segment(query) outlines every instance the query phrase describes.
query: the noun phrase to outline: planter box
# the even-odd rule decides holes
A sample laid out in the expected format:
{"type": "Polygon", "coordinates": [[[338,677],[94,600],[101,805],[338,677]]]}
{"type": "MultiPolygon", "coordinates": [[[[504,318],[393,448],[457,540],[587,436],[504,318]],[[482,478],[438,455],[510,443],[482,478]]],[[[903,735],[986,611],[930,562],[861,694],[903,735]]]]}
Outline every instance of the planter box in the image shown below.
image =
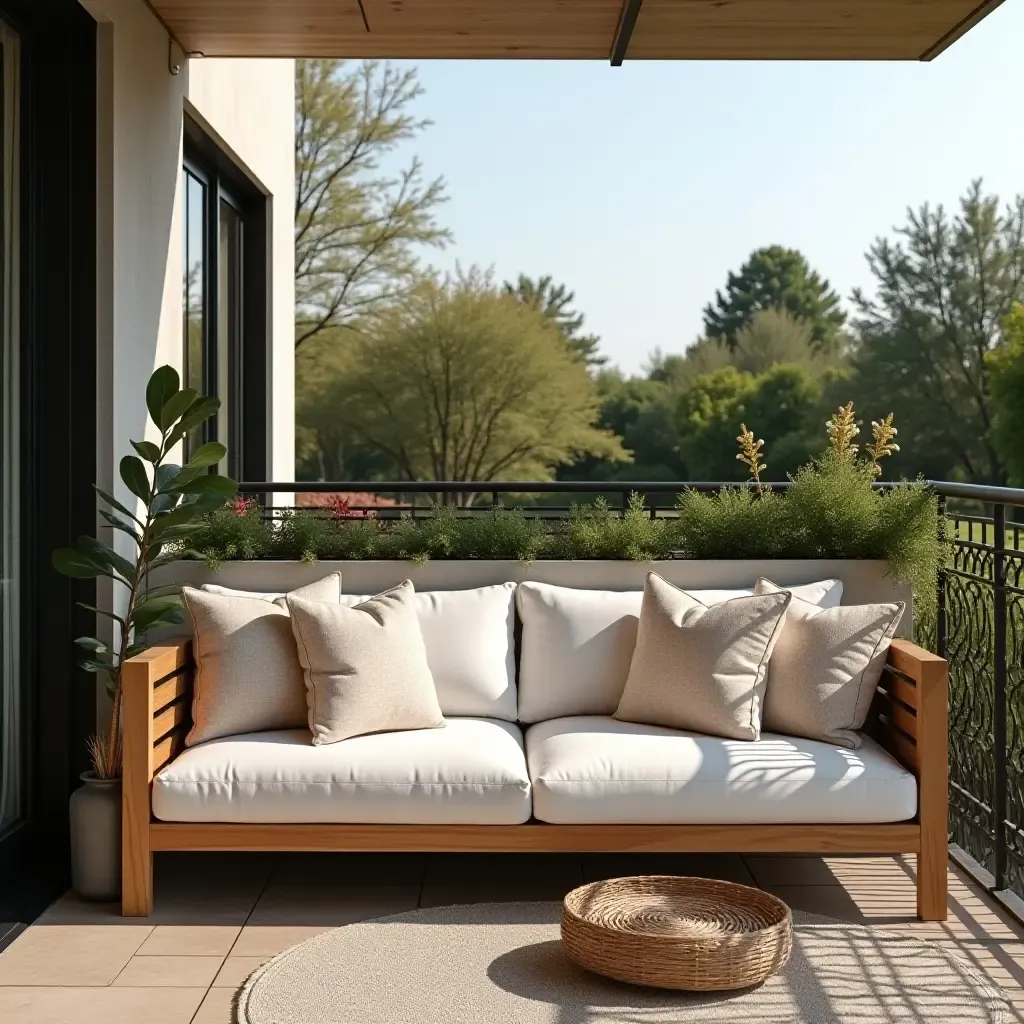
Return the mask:
{"type": "Polygon", "coordinates": [[[645,563],[605,560],[539,560],[529,564],[511,560],[433,560],[421,565],[404,561],[319,561],[310,565],[297,561],[227,561],[215,573],[198,561],[181,561],[160,568],[150,576],[153,586],[178,583],[196,586],[206,583],[253,591],[288,591],[314,581],[333,571],[341,571],[343,590],[348,593],[375,594],[409,578],[419,590],[458,590],[508,582],[534,581],[585,589],[642,590],[647,571],[653,570],[679,587],[697,589],[750,587],[760,575],[780,585],[794,585],[834,577],[844,582],[843,604],[856,604],[900,600],[908,604],[898,634],[909,638],[913,635],[913,611],[911,587],[888,578],[886,562],[879,560],[762,559],[758,560],[693,560],[681,559],[645,563]]]}

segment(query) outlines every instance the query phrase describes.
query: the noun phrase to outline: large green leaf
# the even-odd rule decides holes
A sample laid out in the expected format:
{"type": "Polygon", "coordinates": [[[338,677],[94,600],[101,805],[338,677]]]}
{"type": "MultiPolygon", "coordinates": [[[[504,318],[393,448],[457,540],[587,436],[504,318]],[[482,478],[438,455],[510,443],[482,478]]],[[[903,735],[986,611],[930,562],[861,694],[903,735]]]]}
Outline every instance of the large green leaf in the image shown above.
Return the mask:
{"type": "Polygon", "coordinates": [[[132,524],[100,508],[99,513],[106,521],[110,526],[127,534],[133,538],[138,545],[141,539],[139,532],[132,524]]]}
{"type": "Polygon", "coordinates": [[[140,519],[125,506],[107,492],[93,484],[95,490],[104,501],[116,510],[127,516],[141,527],[143,525],[140,519]]]}
{"type": "Polygon", "coordinates": [[[111,576],[112,574],[106,565],[88,553],[74,548],[59,548],[53,552],[51,558],[54,568],[63,575],[74,578],[94,578],[100,576],[111,576]]]}
{"type": "Polygon", "coordinates": [[[80,647],[98,654],[104,653],[108,653],[108,648],[106,644],[94,637],[83,636],[75,639],[74,643],[80,647]]]}
{"type": "Polygon", "coordinates": [[[144,595],[145,599],[174,595],[181,595],[182,584],[173,584],[147,589],[144,595]]]}
{"type": "Polygon", "coordinates": [[[135,456],[126,455],[121,459],[119,469],[121,478],[131,492],[147,503],[150,499],[149,479],[142,460],[135,456]]]}
{"type": "Polygon", "coordinates": [[[200,446],[191,456],[187,464],[187,468],[200,470],[215,465],[223,460],[227,453],[227,447],[219,442],[209,442],[200,446]]]}
{"type": "Polygon", "coordinates": [[[176,370],[167,364],[156,369],[148,381],[146,392],[147,407],[153,422],[159,426],[163,408],[167,401],[178,392],[180,385],[180,379],[176,370]]]}
{"type": "Polygon", "coordinates": [[[151,510],[155,513],[167,513],[174,509],[177,503],[178,495],[169,487],[178,477],[182,471],[179,465],[168,463],[159,468],[155,475],[154,486],[157,496],[151,504],[151,510]]]}
{"type": "Polygon", "coordinates": [[[131,621],[137,631],[145,631],[157,625],[176,623],[184,620],[181,611],[181,595],[166,595],[146,599],[136,606],[131,621]]]}
{"type": "Polygon", "coordinates": [[[138,441],[131,440],[130,442],[137,453],[145,460],[151,463],[155,463],[160,459],[161,453],[160,448],[152,442],[146,441],[138,441]]]}
{"type": "Polygon", "coordinates": [[[220,408],[220,399],[212,396],[204,396],[195,400],[181,420],[169,435],[167,443],[169,447],[182,438],[191,430],[215,414],[220,408]]]}
{"type": "Polygon", "coordinates": [[[228,498],[237,492],[237,483],[230,478],[214,474],[204,474],[175,488],[184,494],[205,494],[214,493],[228,498]]]}
{"type": "Polygon", "coordinates": [[[79,666],[86,671],[94,674],[103,673],[110,673],[113,671],[111,665],[93,658],[82,658],[79,662],[79,666]]]}
{"type": "Polygon", "coordinates": [[[163,408],[159,422],[162,431],[167,432],[182,415],[186,413],[195,401],[198,393],[194,389],[188,388],[179,392],[167,401],[163,408]]]}
{"type": "Polygon", "coordinates": [[[129,582],[135,579],[136,567],[133,563],[97,539],[87,536],[79,536],[77,543],[77,548],[96,560],[108,566],[113,569],[129,582]]]}
{"type": "Polygon", "coordinates": [[[78,601],[76,605],[84,609],[111,619],[119,624],[122,629],[126,628],[126,622],[122,617],[106,609],[100,608],[84,602],[78,601]]]}
{"type": "Polygon", "coordinates": [[[176,526],[191,523],[199,517],[200,513],[191,503],[183,504],[168,512],[162,512],[154,518],[151,524],[151,536],[158,537],[162,535],[164,531],[176,526]]]}

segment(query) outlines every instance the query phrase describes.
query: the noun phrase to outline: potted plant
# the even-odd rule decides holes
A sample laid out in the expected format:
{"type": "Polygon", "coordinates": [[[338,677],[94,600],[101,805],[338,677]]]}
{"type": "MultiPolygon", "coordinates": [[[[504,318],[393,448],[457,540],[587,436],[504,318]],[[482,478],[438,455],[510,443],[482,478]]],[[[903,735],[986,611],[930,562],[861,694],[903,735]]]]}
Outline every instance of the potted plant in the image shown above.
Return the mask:
{"type": "Polygon", "coordinates": [[[103,506],[98,511],[110,529],[129,536],[134,552],[125,555],[94,537],[79,537],[75,547],[57,549],[51,558],[57,571],[72,578],[108,577],[116,584],[112,609],[81,606],[112,621],[111,642],[90,636],[79,637],[74,643],[85,652],[80,664],[86,671],[103,677],[111,706],[108,729],[89,738],[89,751],[93,768],[80,776],[84,785],[72,794],[70,805],[72,880],[75,890],[86,899],[112,900],[120,893],[121,861],[121,666],[126,659],[147,649],[147,632],[183,620],[178,586],[149,587],[150,572],[188,553],[190,536],[199,528],[201,518],[230,499],[237,490],[235,482],[211,471],[226,456],[226,447],[217,441],[200,444],[183,467],[171,461],[174,450],[187,436],[194,435],[219,408],[219,399],[180,388],[179,376],[171,366],[162,366],[153,373],[145,390],[148,412],[159,433],[159,441],[130,441],[136,454],[123,456],[118,469],[124,485],[140,501],[133,510],[96,485],[103,506]]]}

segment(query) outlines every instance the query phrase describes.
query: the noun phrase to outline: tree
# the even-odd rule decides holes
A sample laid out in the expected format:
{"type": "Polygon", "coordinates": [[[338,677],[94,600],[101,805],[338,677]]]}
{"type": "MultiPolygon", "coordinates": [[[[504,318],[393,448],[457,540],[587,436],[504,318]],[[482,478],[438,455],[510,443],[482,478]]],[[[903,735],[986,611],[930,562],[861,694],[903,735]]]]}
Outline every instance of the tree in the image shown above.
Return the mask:
{"type": "Polygon", "coordinates": [[[935,477],[963,477],[976,482],[1005,483],[1009,471],[994,436],[990,353],[1003,345],[1003,323],[1015,303],[1024,300],[1024,195],[1003,209],[996,195],[984,195],[980,180],[973,183],[951,217],[942,206],[923,205],[918,211],[908,211],[907,224],[896,229],[896,239],[877,238],[866,257],[877,284],[874,295],[855,290],[857,349],[854,355],[855,395],[861,406],[896,412],[903,434],[915,442],[893,459],[893,469],[920,471],[935,477]]]}
{"type": "Polygon", "coordinates": [[[1024,487],[1024,305],[1017,303],[1004,322],[1004,342],[986,356],[990,378],[993,428],[992,437],[994,446],[1007,470],[1008,483],[1012,486],[1024,487]]]}
{"type": "Polygon", "coordinates": [[[567,350],[561,334],[541,312],[502,293],[477,273],[457,281],[426,281],[404,303],[377,319],[372,330],[352,337],[347,370],[326,389],[337,421],[355,439],[385,455],[404,478],[423,480],[552,480],[555,467],[584,454],[627,459],[618,438],[594,425],[600,408],[597,390],[584,365],[567,350]]]}
{"type": "Polygon", "coordinates": [[[304,347],[313,339],[343,329],[405,295],[420,275],[415,251],[421,246],[444,246],[451,236],[435,222],[436,207],[446,199],[442,179],[424,180],[421,164],[414,157],[397,175],[383,172],[380,165],[399,145],[414,139],[429,123],[410,114],[410,108],[422,93],[414,71],[370,60],[353,66],[342,60],[298,60],[296,72],[295,213],[296,348],[304,347]]]}
{"type": "Polygon", "coordinates": [[[585,317],[572,307],[576,294],[568,290],[564,284],[555,285],[551,276],[544,276],[534,280],[520,273],[516,284],[506,281],[503,286],[505,293],[515,297],[525,304],[537,310],[559,329],[570,348],[579,359],[591,369],[606,365],[608,359],[598,353],[599,338],[595,335],[581,333],[585,317]]]}
{"type": "Polygon", "coordinates": [[[679,450],[690,480],[743,480],[748,472],[737,459],[737,438],[743,423],[766,442],[763,456],[767,465],[766,480],[783,480],[823,446],[815,422],[820,418],[821,382],[807,368],[791,365],[778,365],[759,375],[743,372],[732,366],[701,376],[681,396],[677,407],[678,442],[679,450]]]}
{"type": "Polygon", "coordinates": [[[716,300],[704,309],[705,330],[708,337],[719,339],[731,349],[735,348],[739,332],[748,325],[759,310],[783,309],[808,322],[814,347],[825,349],[832,347],[846,318],[841,308],[838,294],[816,272],[811,270],[806,259],[799,251],[778,246],[757,249],[737,273],[729,273],[725,294],[716,291],[716,300]]]}
{"type": "Polygon", "coordinates": [[[814,344],[812,327],[808,321],[796,317],[786,309],[773,309],[759,310],[737,333],[735,346],[731,353],[730,362],[741,370],[756,374],[762,373],[777,365],[795,365],[804,367],[813,374],[818,375],[843,364],[842,345],[838,336],[833,345],[826,349],[814,344]]]}

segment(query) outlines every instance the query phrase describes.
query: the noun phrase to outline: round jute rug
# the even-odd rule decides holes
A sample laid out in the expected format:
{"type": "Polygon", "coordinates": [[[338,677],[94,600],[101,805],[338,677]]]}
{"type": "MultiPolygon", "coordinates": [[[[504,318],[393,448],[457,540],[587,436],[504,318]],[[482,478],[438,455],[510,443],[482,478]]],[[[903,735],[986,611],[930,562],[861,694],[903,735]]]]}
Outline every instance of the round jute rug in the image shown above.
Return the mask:
{"type": "Polygon", "coordinates": [[[343,927],[319,935],[275,957],[253,974],[237,997],[238,1024],[674,1024],[748,1021],[765,1024],[998,1024],[1014,1019],[1004,997],[974,969],[937,945],[794,912],[794,950],[787,968],[759,987],[732,994],[694,995],[628,986],[589,973],[567,961],[559,940],[560,903],[501,903],[429,909],[343,927]]]}

